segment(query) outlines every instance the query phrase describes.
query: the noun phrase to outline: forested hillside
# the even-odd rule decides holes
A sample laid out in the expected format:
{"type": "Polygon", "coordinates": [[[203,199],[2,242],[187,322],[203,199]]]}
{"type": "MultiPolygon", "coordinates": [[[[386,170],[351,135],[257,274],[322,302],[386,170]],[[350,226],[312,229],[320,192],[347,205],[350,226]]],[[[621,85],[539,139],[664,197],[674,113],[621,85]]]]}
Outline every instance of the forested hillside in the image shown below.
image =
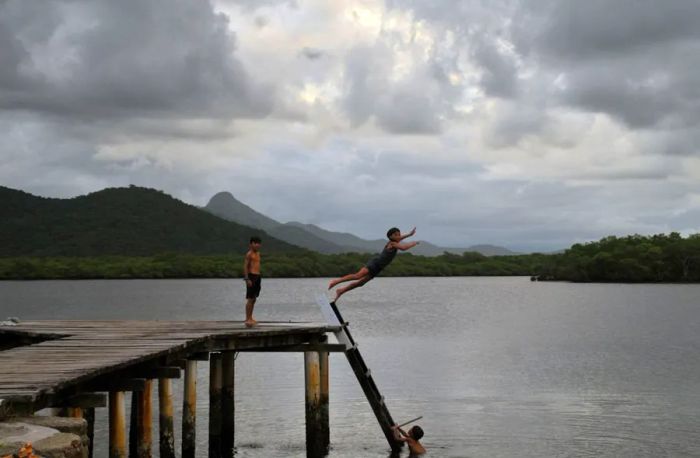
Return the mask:
{"type": "Polygon", "coordinates": [[[271,253],[301,252],[305,250],[265,235],[262,231],[227,221],[154,189],[136,187],[122,188],[110,188],[84,196],[67,199],[53,199],[39,197],[20,191],[0,186],[0,257],[33,256],[67,256],[74,257],[111,255],[124,256],[146,256],[171,252],[187,254],[206,255],[244,252],[251,234],[263,234],[265,251],[271,253]]]}

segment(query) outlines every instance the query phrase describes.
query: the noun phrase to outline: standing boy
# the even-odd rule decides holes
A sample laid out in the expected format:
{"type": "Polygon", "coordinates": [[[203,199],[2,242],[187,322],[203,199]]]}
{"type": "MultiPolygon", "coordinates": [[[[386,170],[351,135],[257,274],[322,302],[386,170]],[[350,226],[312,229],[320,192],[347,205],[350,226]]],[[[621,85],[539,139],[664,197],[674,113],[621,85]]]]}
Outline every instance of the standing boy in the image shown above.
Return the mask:
{"type": "Polygon", "coordinates": [[[243,271],[246,284],[246,316],[245,323],[246,327],[251,327],[258,323],[253,317],[253,311],[256,300],[260,293],[261,285],[260,253],[261,241],[260,237],[254,236],[250,238],[249,249],[245,256],[243,271]]]}
{"type": "Polygon", "coordinates": [[[414,227],[408,234],[402,235],[398,228],[393,227],[386,233],[389,241],[385,246],[382,252],[353,274],[349,274],[331,281],[328,288],[331,289],[341,283],[353,280],[357,280],[356,281],[344,287],[337,289],[334,301],[336,301],[345,293],[355,288],[362,286],[381,272],[394,258],[398,250],[405,251],[419,244],[418,241],[403,243],[401,241],[415,234],[416,228],[414,227]]]}

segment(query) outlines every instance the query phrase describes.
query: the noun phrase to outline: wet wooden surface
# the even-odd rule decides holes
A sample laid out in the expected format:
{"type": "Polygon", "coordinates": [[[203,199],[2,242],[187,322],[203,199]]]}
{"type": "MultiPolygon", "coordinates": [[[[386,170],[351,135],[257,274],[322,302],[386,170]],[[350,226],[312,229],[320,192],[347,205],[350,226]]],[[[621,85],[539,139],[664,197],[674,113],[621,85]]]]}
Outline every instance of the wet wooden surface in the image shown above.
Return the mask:
{"type": "Polygon", "coordinates": [[[0,326],[0,335],[4,340],[34,338],[47,338],[41,342],[0,351],[0,400],[39,404],[39,399],[102,376],[116,375],[132,367],[163,364],[168,359],[187,358],[188,354],[221,350],[250,349],[296,345],[336,329],[325,324],[314,323],[264,322],[253,328],[247,328],[240,321],[80,321],[48,320],[44,321],[26,321],[14,326],[0,326]]]}

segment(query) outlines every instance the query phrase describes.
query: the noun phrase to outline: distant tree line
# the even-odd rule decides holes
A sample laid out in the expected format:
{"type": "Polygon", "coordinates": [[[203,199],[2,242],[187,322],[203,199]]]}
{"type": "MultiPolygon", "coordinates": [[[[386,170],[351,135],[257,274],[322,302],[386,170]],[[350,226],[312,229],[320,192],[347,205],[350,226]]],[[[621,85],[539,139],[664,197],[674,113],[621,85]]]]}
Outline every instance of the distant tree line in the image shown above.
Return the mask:
{"type": "Polygon", "coordinates": [[[624,237],[609,236],[598,241],[584,244],[576,244],[561,254],[547,257],[542,264],[533,264],[533,270],[542,280],[563,280],[577,282],[700,282],[700,234],[691,235],[685,238],[678,233],[674,232],[668,235],[662,234],[650,236],[633,235],[624,237]]]}
{"type": "MultiPolygon", "coordinates": [[[[60,279],[139,278],[225,278],[242,276],[243,254],[206,256],[169,253],[155,256],[137,257],[103,256],[99,257],[24,257],[0,258],[0,279],[60,279]]],[[[386,276],[458,276],[481,275],[529,275],[533,259],[543,259],[544,255],[488,257],[478,253],[468,252],[462,255],[446,254],[435,257],[416,256],[409,254],[401,254],[382,274],[386,276]]],[[[328,255],[307,252],[294,254],[263,254],[263,276],[268,277],[286,277],[290,278],[338,276],[355,271],[369,259],[367,254],[353,253],[328,255]]]]}
{"type": "MultiPolygon", "coordinates": [[[[466,252],[460,255],[447,253],[434,257],[417,256],[407,253],[400,254],[381,275],[387,276],[530,276],[542,280],[559,280],[581,282],[700,282],[700,234],[683,237],[677,233],[648,236],[607,237],[595,242],[574,245],[562,254],[536,254],[488,257],[475,252],[466,252]]],[[[242,273],[243,253],[224,255],[203,255],[167,253],[153,256],[47,257],[0,257],[0,279],[54,279],[145,278],[221,278],[240,277],[242,273]]],[[[371,255],[356,253],[326,255],[307,251],[295,253],[276,253],[266,254],[263,250],[263,276],[268,277],[333,277],[355,271],[366,262],[371,255]]]]}

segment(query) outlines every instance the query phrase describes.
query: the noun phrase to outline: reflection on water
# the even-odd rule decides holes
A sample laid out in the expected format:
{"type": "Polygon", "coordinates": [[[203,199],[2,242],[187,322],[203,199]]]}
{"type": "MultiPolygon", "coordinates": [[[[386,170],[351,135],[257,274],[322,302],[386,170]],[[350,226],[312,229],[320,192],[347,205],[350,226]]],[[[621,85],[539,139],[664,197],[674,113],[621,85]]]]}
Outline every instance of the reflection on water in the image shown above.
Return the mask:
{"type": "MultiPolygon", "coordinates": [[[[691,285],[583,285],[559,283],[531,283],[525,278],[379,278],[344,297],[341,307],[396,421],[423,415],[424,443],[433,457],[501,457],[586,456],[629,457],[700,456],[700,286],[691,285]]],[[[13,314],[23,318],[124,319],[243,319],[244,285],[240,280],[168,280],[160,281],[61,281],[0,283],[0,319],[13,314]]],[[[245,354],[240,354],[236,363],[236,444],[239,457],[305,457],[303,356],[295,354],[245,354]]],[[[331,457],[387,457],[391,455],[370,409],[343,355],[331,355],[331,457]]],[[[266,279],[256,313],[258,320],[323,320],[312,297],[328,283],[323,279],[266,279]]],[[[198,427],[199,456],[206,456],[208,364],[200,362],[198,385],[198,427]]],[[[98,456],[106,456],[106,411],[98,410],[98,456]]],[[[175,393],[181,392],[181,381],[174,381],[175,393]]]]}

